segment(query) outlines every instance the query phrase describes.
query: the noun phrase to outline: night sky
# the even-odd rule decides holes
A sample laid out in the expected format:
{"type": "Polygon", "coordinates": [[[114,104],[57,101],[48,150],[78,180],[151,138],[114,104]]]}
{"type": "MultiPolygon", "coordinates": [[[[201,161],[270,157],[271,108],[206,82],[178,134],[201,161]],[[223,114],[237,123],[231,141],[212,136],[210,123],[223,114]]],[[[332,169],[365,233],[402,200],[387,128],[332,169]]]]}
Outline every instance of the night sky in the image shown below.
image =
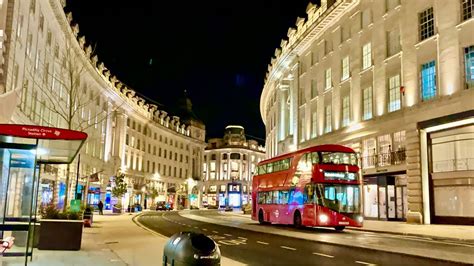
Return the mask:
{"type": "Polygon", "coordinates": [[[207,137],[221,137],[227,124],[238,124],[244,126],[247,134],[264,139],[265,131],[259,110],[259,102],[267,66],[282,38],[286,38],[288,28],[295,25],[297,16],[304,17],[308,0],[248,0],[218,1],[157,1],[69,0],[66,11],[73,11],[74,21],[80,24],[80,35],[85,35],[87,42],[96,46],[95,52],[108,69],[122,81],[142,95],[164,105],[164,109],[171,112],[185,89],[192,100],[195,113],[206,125],[207,137]]]}

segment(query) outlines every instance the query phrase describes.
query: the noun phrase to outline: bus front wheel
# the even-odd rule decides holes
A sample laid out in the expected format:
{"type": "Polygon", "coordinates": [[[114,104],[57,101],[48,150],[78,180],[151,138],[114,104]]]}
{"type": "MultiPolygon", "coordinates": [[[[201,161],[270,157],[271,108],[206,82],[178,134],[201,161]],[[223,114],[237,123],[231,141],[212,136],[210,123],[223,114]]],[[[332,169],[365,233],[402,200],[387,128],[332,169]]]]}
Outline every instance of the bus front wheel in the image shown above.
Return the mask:
{"type": "Polygon", "coordinates": [[[260,209],[258,216],[258,220],[260,224],[265,224],[263,211],[261,210],[260,209]]]}
{"type": "Polygon", "coordinates": [[[344,230],[345,228],[345,226],[336,226],[335,229],[336,231],[340,232],[344,230]]]}
{"type": "Polygon", "coordinates": [[[301,216],[299,211],[296,211],[294,217],[294,226],[297,228],[301,228],[302,226],[302,221],[301,216]]]}

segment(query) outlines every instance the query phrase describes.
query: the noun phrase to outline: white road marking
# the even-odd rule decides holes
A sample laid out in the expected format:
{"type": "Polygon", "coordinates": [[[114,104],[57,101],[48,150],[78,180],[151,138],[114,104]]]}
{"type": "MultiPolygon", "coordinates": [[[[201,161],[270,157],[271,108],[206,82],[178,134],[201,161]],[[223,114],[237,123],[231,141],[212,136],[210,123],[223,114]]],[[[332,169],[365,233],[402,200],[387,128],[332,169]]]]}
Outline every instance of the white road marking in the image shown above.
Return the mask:
{"type": "Polygon", "coordinates": [[[233,236],[230,234],[223,234],[226,236],[233,236]]]}
{"type": "Polygon", "coordinates": [[[269,245],[269,243],[260,241],[257,241],[258,244],[269,245]]]}
{"type": "Polygon", "coordinates": [[[284,246],[279,246],[284,249],[293,250],[293,251],[297,249],[295,248],[284,246]]]}
{"type": "Polygon", "coordinates": [[[377,265],[375,264],[366,262],[360,261],[355,261],[355,263],[367,265],[377,265]]]}
{"type": "Polygon", "coordinates": [[[312,254],[316,255],[330,258],[334,258],[334,256],[321,253],[313,252],[312,254]]]}
{"type": "Polygon", "coordinates": [[[211,231],[214,233],[220,233],[217,231],[211,231]]]}
{"type": "Polygon", "coordinates": [[[243,237],[237,237],[240,239],[247,240],[247,238],[243,237]]]}
{"type": "Polygon", "coordinates": [[[198,227],[196,226],[193,227],[196,229],[198,229],[198,227]]]}
{"type": "Polygon", "coordinates": [[[206,231],[208,230],[204,228],[201,230],[206,231]]]}

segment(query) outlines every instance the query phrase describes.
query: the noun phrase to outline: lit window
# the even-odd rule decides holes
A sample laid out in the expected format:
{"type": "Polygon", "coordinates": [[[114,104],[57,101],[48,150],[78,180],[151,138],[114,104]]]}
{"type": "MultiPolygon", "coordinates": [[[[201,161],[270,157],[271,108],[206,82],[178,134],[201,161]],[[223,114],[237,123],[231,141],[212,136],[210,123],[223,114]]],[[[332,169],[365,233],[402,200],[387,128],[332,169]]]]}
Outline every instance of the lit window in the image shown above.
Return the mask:
{"type": "Polygon", "coordinates": [[[462,15],[463,21],[472,18],[474,13],[474,0],[462,0],[462,15]]]}
{"type": "Polygon", "coordinates": [[[467,88],[474,88],[474,45],[464,48],[465,67],[466,85],[467,88]]]}
{"type": "Polygon", "coordinates": [[[312,114],[311,129],[311,138],[313,138],[317,137],[317,112],[313,112],[312,114]]]}
{"type": "Polygon", "coordinates": [[[300,135],[300,140],[301,142],[305,141],[306,131],[305,114],[305,110],[304,108],[300,108],[300,130],[301,128],[300,135]]]}
{"type": "Polygon", "coordinates": [[[435,61],[431,61],[431,62],[426,63],[421,66],[421,81],[420,79],[421,87],[421,93],[422,99],[423,101],[428,100],[436,96],[436,78],[435,61]]]}
{"type": "Polygon", "coordinates": [[[370,87],[363,89],[363,120],[367,120],[372,118],[372,88],[370,87]]]}
{"type": "Polygon", "coordinates": [[[325,109],[325,133],[331,132],[332,131],[331,116],[331,105],[327,105],[325,109]]]}
{"type": "Polygon", "coordinates": [[[433,8],[431,7],[423,11],[418,14],[419,22],[419,35],[420,41],[424,40],[434,35],[434,21],[433,8]]]}
{"type": "Polygon", "coordinates": [[[389,102],[388,111],[391,112],[401,109],[400,85],[400,75],[398,74],[389,78],[389,102]]]}
{"type": "Polygon", "coordinates": [[[363,46],[363,54],[362,52],[363,58],[363,62],[362,69],[364,70],[368,68],[372,65],[371,47],[371,43],[368,43],[363,46]]]}
{"type": "Polygon", "coordinates": [[[342,126],[344,127],[349,125],[350,121],[350,100],[349,96],[345,96],[342,101],[342,126]]]}
{"type": "Polygon", "coordinates": [[[331,68],[327,69],[326,68],[325,75],[325,89],[327,90],[331,88],[332,86],[332,80],[331,82],[332,77],[331,68]]]}
{"type": "Polygon", "coordinates": [[[347,56],[342,59],[342,70],[341,81],[348,79],[350,74],[349,73],[349,57],[347,56]]]}

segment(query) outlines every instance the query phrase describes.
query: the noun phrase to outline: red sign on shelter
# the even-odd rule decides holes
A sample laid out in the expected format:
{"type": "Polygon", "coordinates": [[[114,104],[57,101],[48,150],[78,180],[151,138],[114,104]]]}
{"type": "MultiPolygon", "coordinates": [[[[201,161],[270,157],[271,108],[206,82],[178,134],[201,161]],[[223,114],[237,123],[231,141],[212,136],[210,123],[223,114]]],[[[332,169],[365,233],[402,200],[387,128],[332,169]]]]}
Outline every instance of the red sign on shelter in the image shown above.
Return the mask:
{"type": "Polygon", "coordinates": [[[0,124],[0,135],[5,135],[17,137],[44,139],[72,140],[83,140],[87,139],[87,134],[83,132],[65,129],[48,127],[31,125],[5,124],[0,124]]]}

